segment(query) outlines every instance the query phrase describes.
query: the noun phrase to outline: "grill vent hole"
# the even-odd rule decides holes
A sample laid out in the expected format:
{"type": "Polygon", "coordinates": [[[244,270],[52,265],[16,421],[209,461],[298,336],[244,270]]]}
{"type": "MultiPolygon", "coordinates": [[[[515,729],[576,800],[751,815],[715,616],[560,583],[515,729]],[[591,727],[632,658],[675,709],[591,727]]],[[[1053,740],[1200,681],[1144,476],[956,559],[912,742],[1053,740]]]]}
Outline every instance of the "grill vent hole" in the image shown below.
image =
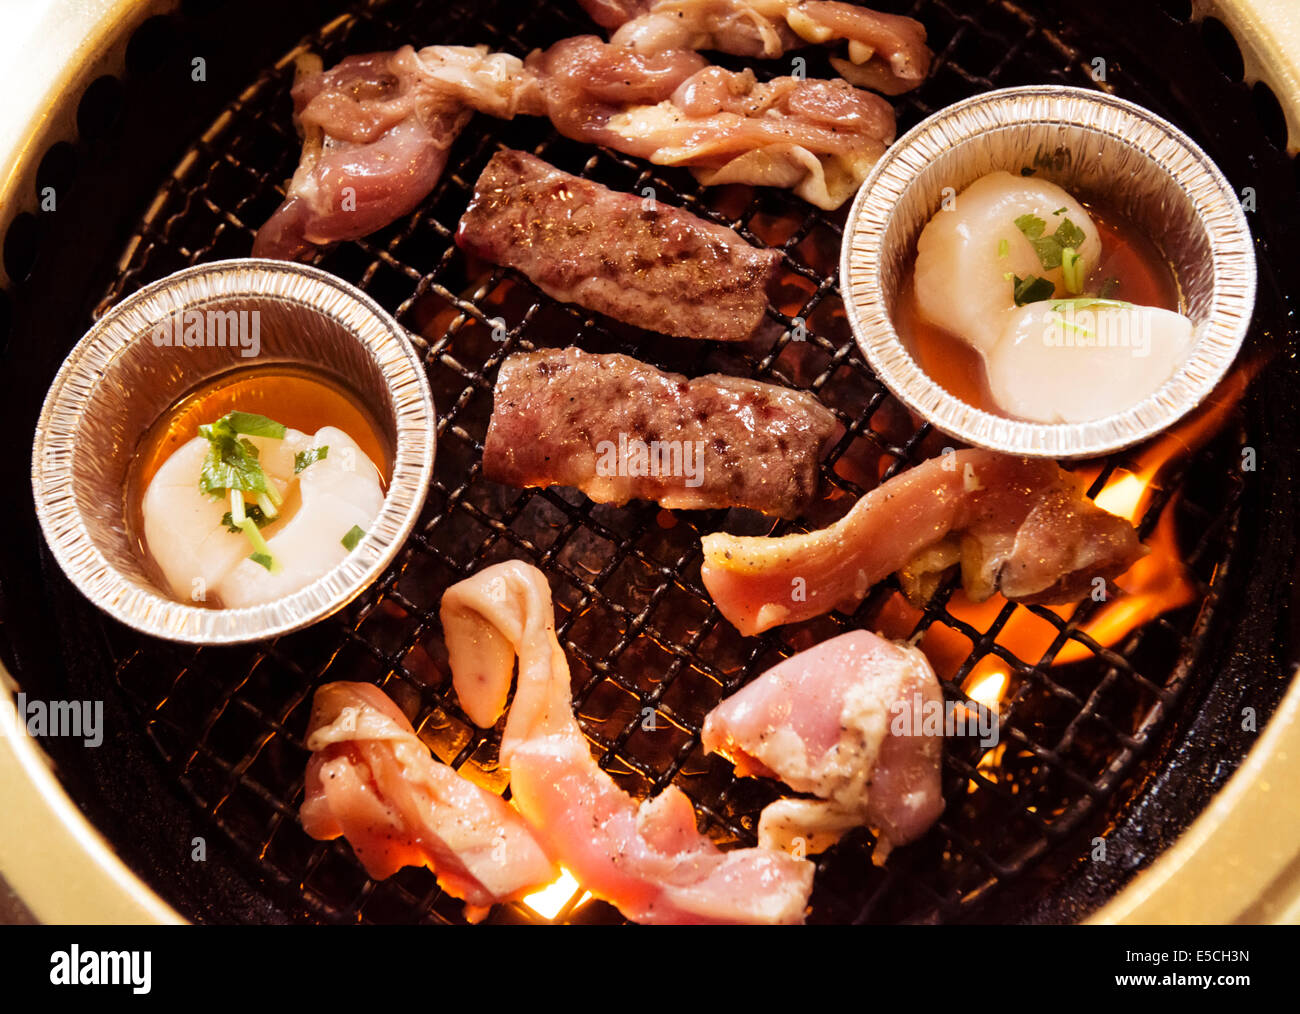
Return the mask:
{"type": "Polygon", "coordinates": [[[1268,140],[1279,150],[1286,150],[1287,142],[1287,126],[1284,112],[1271,88],[1261,81],[1255,83],[1252,89],[1252,98],[1258,120],[1268,140]]]}
{"type": "Polygon", "coordinates": [[[88,86],[78,106],[77,113],[78,132],[82,138],[92,141],[106,135],[113,127],[121,114],[123,105],[123,85],[113,76],[102,76],[88,86]]]}
{"type": "Polygon", "coordinates": [[[1242,81],[1244,74],[1244,62],[1240,51],[1230,31],[1220,20],[1207,16],[1202,23],[1202,32],[1205,44],[1212,59],[1229,80],[1235,82],[1242,81]]]}
{"type": "Polygon", "coordinates": [[[76,175],[77,159],[74,146],[70,142],[62,141],[56,143],[47,151],[38,168],[36,179],[36,195],[38,203],[44,202],[46,188],[53,188],[56,200],[56,206],[71,189],[76,175]]]}
{"type": "Polygon", "coordinates": [[[144,74],[158,69],[174,50],[178,37],[177,29],[171,17],[160,15],[145,20],[135,32],[127,46],[125,58],[128,73],[133,75],[144,74]]]}

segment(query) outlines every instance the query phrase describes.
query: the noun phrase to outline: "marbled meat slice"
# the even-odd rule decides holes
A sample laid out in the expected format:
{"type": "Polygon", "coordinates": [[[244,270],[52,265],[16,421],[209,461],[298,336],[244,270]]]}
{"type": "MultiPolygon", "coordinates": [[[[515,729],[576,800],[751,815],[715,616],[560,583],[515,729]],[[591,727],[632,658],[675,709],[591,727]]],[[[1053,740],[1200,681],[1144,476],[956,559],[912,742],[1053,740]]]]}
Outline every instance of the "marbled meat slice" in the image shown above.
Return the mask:
{"type": "Polygon", "coordinates": [[[597,502],[621,504],[631,499],[653,500],[668,508],[703,509],[739,506],[791,518],[806,507],[817,488],[819,455],[839,430],[833,414],[808,393],[746,379],[714,374],[694,379],[662,372],[629,356],[591,354],[572,348],[513,354],[501,365],[484,453],[484,473],[490,480],[519,487],[574,486],[597,502]]]}
{"type": "Polygon", "coordinates": [[[769,289],[778,272],[780,252],[751,246],[734,231],[654,199],[622,193],[559,170],[532,155],[508,149],[495,154],[478,180],[472,201],[461,220],[456,239],[461,247],[492,262],[516,268],[554,298],[583,306],[634,326],[682,337],[736,341],[750,337],[765,318],[769,289]]]}

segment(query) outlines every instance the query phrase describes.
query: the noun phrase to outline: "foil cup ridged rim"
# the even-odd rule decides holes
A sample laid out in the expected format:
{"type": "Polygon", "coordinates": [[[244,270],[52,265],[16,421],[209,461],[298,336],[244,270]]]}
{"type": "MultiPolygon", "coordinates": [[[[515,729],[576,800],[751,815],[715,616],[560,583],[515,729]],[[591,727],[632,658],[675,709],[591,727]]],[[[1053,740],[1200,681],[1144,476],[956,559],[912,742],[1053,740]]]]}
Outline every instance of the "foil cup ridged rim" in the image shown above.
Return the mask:
{"type": "Polygon", "coordinates": [[[845,309],[857,343],[881,382],[913,411],[945,433],[972,445],[1019,455],[1086,459],[1130,446],[1164,430],[1199,404],[1226,374],[1244,341],[1253,313],[1257,275],[1253,244],[1242,207],[1229,183],[1202,149],[1177,128],[1143,107],[1105,93],[1062,86],[1027,86],[990,91],[947,107],[924,120],[896,142],[878,162],[856,196],[847,219],[840,266],[845,309]],[[898,255],[887,238],[892,218],[922,173],[942,158],[966,145],[977,145],[1002,132],[1046,126],[1075,126],[1142,157],[1136,161],[1141,171],[1163,174],[1192,204],[1209,241],[1213,288],[1190,358],[1161,388],[1128,410],[1085,423],[1036,423],[1002,417],[966,404],[929,377],[909,353],[892,322],[881,269],[887,257],[898,255]]]}
{"type": "Polygon", "coordinates": [[[269,638],[307,626],[341,609],[381,574],[404,544],[422,509],[432,474],[436,435],[436,415],[422,361],[403,328],[367,294],[330,273],[308,265],[266,259],[237,259],[208,263],[181,270],[139,290],[112,308],[88,330],[64,361],[49,390],[38,421],[33,449],[32,482],[37,516],[50,549],[68,578],[91,602],[128,626],[161,639],[197,644],[235,644],[269,638]],[[391,477],[380,513],[358,544],[338,566],[295,593],[262,605],[226,609],[187,605],[123,573],[96,545],[75,494],[74,456],[81,419],[97,385],[130,343],[149,341],[151,325],[175,311],[217,299],[236,300],[243,298],[270,299],[308,309],[347,331],[366,361],[381,374],[391,402],[394,443],[391,477]]]}

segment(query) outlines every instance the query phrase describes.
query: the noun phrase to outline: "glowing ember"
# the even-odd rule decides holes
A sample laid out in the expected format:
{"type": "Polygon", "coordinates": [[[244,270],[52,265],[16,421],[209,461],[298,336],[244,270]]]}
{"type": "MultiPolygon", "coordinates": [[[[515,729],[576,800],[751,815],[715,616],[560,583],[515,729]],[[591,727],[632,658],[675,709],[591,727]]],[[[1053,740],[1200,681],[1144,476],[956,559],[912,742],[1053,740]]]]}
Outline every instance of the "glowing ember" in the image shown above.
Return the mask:
{"type": "Polygon", "coordinates": [[[997,711],[1009,683],[1009,674],[1004,670],[999,670],[978,677],[973,673],[967,679],[963,690],[970,699],[991,710],[997,711]]]}
{"type": "MultiPolygon", "coordinates": [[[[977,763],[976,768],[984,778],[992,782],[998,782],[1001,765],[1007,744],[1000,743],[983,754],[977,763]]],[[[979,787],[979,782],[972,777],[968,782],[967,793],[974,793],[979,787]]]]}
{"type": "Polygon", "coordinates": [[[1133,520],[1139,516],[1139,507],[1142,506],[1150,487],[1150,478],[1144,479],[1136,474],[1125,472],[1118,479],[1114,479],[1094,498],[1097,505],[1110,513],[1133,520]]]}
{"type": "Polygon", "coordinates": [[[524,904],[546,919],[554,919],[581,888],[578,882],[568,870],[562,868],[560,877],[547,886],[525,897],[524,904]]]}
{"type": "MultiPolygon", "coordinates": [[[[1145,540],[1150,552],[1106,589],[1106,598],[1078,628],[1103,647],[1114,645],[1129,633],[1167,612],[1197,600],[1200,592],[1183,562],[1176,531],[1177,495],[1162,507],[1154,529],[1145,540]]],[[[1145,447],[1138,449],[1129,469],[1115,469],[1095,499],[1100,507],[1137,524],[1145,517],[1167,474],[1220,430],[1247,387],[1256,368],[1246,364],[1230,374],[1201,409],[1145,447]]],[[[999,644],[1031,664],[1041,658],[1056,637],[1056,630],[1046,621],[1025,608],[1017,609],[996,637],[999,644]]],[[[959,591],[948,605],[949,613],[980,630],[987,630],[1004,603],[999,597],[978,605],[968,603],[959,591]]],[[[929,653],[932,639],[941,656],[951,655],[959,665],[964,639],[949,629],[930,628],[923,646],[929,653]]],[[[1051,659],[1054,666],[1095,658],[1088,644],[1069,638],[1051,659]]],[[[1077,470],[1080,481],[1090,483],[1100,474],[1100,465],[1077,470]]],[[[967,677],[967,685],[990,677],[990,669],[980,670],[985,660],[967,677]]],[[[1053,607],[1049,610],[1067,622],[1075,612],[1075,606],[1053,607]]]]}

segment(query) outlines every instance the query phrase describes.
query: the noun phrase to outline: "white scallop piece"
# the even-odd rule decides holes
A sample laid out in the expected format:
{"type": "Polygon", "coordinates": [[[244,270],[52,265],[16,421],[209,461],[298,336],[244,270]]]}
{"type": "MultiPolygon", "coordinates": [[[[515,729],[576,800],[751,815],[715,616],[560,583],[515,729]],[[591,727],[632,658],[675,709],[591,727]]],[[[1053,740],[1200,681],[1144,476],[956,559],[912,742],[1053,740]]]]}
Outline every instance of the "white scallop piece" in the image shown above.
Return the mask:
{"type": "MultiPolygon", "coordinates": [[[[229,497],[214,499],[201,491],[197,482],[210,444],[202,437],[194,437],[170,455],[151,480],[142,501],[144,535],[149,552],[162,571],[174,596],[183,601],[202,600],[248,551],[248,541],[242,536],[234,537],[220,521],[230,506],[229,497]]],[[[293,481],[294,451],[286,445],[296,438],[302,446],[309,446],[311,437],[290,429],[284,441],[258,437],[247,438],[259,449],[259,460],[268,478],[283,496],[293,481]]]]}
{"type": "Polygon", "coordinates": [[[345,431],[329,426],[319,429],[308,446],[328,446],[327,456],[311,464],[297,476],[301,503],[266,542],[278,567],[269,571],[245,554],[216,586],[221,602],[228,608],[256,605],[288,596],[329,572],[352,552],[341,541],[354,526],[367,531],[382,508],[384,496],[376,466],[345,431]]]}
{"type": "Polygon", "coordinates": [[[1046,236],[1054,233],[1065,217],[1084,232],[1085,239],[1079,249],[1085,273],[1100,262],[1101,243],[1098,231],[1085,209],[1066,190],[1046,180],[998,171],[984,175],[954,197],[951,208],[941,208],[928,222],[918,237],[914,279],[917,308],[923,319],[955,335],[987,357],[1002,336],[1009,315],[1014,311],[1013,282],[1006,275],[1043,277],[1053,282],[1057,298],[1066,294],[1061,268],[1045,270],[1029,240],[1015,224],[1016,218],[1030,213],[1044,220],[1046,236]],[[998,254],[1005,240],[1006,254],[998,254]]]}
{"type": "Polygon", "coordinates": [[[301,589],[339,564],[349,553],[339,540],[355,525],[368,530],[384,503],[378,470],[350,436],[335,427],[323,427],[314,436],[290,428],[283,440],[253,437],[264,472],[287,502],[281,518],[262,530],[279,568],[273,572],[250,560],[251,544],[242,534],[230,532],[220,521],[230,507],[229,497],[211,498],[199,489],[198,479],[209,442],[199,436],[183,445],[165,461],[147,488],[142,503],[145,543],[176,598],[188,602],[198,593],[217,596],[225,609],[274,601],[301,589]],[[296,453],[324,445],[330,447],[326,456],[295,475],[293,470],[296,453]],[[289,499],[296,483],[300,497],[289,499]]]}
{"type": "Polygon", "coordinates": [[[1077,423],[1097,420],[1128,410],[1162,387],[1189,358],[1196,338],[1192,321],[1179,313],[1155,307],[1075,306],[1069,303],[1045,301],[1018,308],[1009,317],[1005,331],[986,360],[990,393],[999,407],[1012,416],[1041,423],[1077,423]]]}

